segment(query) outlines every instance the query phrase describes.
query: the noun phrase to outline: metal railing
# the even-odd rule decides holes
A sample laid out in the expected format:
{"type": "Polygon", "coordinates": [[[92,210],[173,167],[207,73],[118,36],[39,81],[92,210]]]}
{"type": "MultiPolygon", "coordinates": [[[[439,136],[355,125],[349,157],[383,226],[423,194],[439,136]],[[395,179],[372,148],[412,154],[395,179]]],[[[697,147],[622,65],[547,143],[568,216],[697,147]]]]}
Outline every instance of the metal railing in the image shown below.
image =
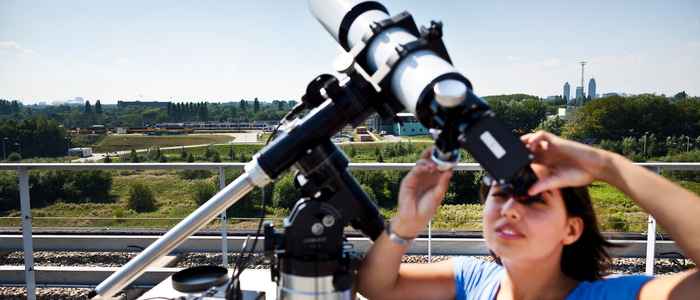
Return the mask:
{"type": "MultiPolygon", "coordinates": [[[[74,171],[89,170],[161,170],[165,169],[176,170],[209,170],[218,171],[219,179],[219,188],[222,189],[226,186],[224,173],[225,169],[242,169],[246,163],[89,163],[81,164],[59,163],[9,163],[0,165],[0,170],[11,171],[17,171],[19,187],[21,212],[23,249],[25,258],[24,263],[25,277],[28,299],[32,300],[36,298],[35,290],[36,286],[33,256],[32,231],[32,220],[30,203],[29,170],[70,170],[74,171]]],[[[656,232],[656,220],[649,214],[648,218],[646,251],[646,274],[653,275],[654,267],[656,232]]],[[[662,170],[673,171],[700,171],[700,163],[637,163],[659,174],[662,170]]],[[[415,165],[411,163],[351,163],[348,167],[352,170],[409,170],[415,165]]],[[[224,211],[220,217],[222,226],[221,231],[222,241],[221,246],[223,254],[228,253],[227,232],[227,217],[224,211]]],[[[463,163],[455,167],[455,171],[482,171],[481,165],[474,163],[463,163]]],[[[428,226],[428,252],[430,255],[430,240],[432,227],[428,226]]],[[[222,255],[223,259],[222,264],[227,267],[226,255],[222,255]]]]}

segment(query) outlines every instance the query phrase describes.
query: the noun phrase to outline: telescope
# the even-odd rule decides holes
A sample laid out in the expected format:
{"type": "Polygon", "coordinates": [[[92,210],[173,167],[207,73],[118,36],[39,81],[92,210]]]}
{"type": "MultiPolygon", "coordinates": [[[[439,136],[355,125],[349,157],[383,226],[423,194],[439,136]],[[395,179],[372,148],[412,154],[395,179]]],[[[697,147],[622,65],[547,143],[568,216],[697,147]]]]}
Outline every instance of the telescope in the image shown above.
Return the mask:
{"type": "MultiPolygon", "coordinates": [[[[277,136],[246,164],[244,173],[95,288],[90,296],[98,298],[113,296],[136,279],[155,260],[171,251],[183,241],[256,187],[263,187],[291,168],[294,172],[295,183],[303,194],[284,222],[284,233],[278,232],[270,223],[264,226],[264,251],[271,261],[271,280],[277,284],[276,299],[354,299],[354,283],[361,256],[348,246],[342,230],[349,224],[374,241],[384,229],[384,221],[375,204],[370,200],[347,170],[348,159],[329,139],[347,125],[356,127],[374,113],[387,120],[395,119],[396,113],[405,111],[414,113],[419,121],[431,131],[435,140],[432,158],[441,169],[449,169],[459,161],[460,148],[468,151],[498,183],[510,186],[514,195],[524,195],[537,178],[529,165],[534,158],[515,135],[501,123],[483,100],[474,94],[472,83],[454,67],[442,39],[442,23],[433,21],[429,26],[418,29],[411,15],[406,12],[391,16],[381,3],[374,1],[344,0],[309,0],[311,13],[345,50],[334,62],[335,70],[342,74],[340,78],[324,73],[310,82],[300,104],[281,120],[277,136]],[[296,117],[306,110],[304,117],[296,117]]],[[[236,264],[231,277],[217,268],[203,268],[184,271],[173,276],[173,288],[183,293],[194,294],[211,299],[243,299],[239,276],[246,265],[236,264]]]]}

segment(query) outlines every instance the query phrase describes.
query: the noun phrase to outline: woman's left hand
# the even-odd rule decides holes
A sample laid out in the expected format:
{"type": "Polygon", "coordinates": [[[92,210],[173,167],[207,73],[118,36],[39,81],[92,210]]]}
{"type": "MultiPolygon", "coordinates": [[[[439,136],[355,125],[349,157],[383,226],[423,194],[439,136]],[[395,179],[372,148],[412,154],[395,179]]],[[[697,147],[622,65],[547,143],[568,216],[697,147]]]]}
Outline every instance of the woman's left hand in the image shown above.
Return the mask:
{"type": "Polygon", "coordinates": [[[430,157],[432,149],[431,147],[422,153],[421,158],[416,165],[404,178],[401,183],[398,200],[398,213],[392,222],[392,229],[396,234],[407,238],[416,236],[425,227],[436,211],[437,208],[443,199],[448,187],[452,171],[440,171],[430,157]]]}

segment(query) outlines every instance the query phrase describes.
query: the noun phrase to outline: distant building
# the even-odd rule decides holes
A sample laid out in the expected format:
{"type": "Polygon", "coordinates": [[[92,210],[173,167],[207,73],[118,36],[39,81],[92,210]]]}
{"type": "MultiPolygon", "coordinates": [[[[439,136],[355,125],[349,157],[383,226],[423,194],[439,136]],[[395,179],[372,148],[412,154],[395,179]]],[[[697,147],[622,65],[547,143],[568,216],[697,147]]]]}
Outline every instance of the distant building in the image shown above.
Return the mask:
{"type": "Polygon", "coordinates": [[[85,101],[82,97],[76,97],[73,99],[68,100],[64,103],[67,105],[73,105],[80,106],[84,105],[85,101]]]}
{"type": "Polygon", "coordinates": [[[565,101],[566,103],[567,101],[567,104],[570,99],[570,86],[568,82],[565,82],[564,86],[563,87],[563,94],[562,96],[565,101]]]}
{"type": "Polygon", "coordinates": [[[616,96],[620,96],[620,94],[615,92],[612,92],[608,93],[602,94],[602,97],[609,97],[616,96]]]}
{"type": "Polygon", "coordinates": [[[589,80],[588,87],[588,91],[589,99],[593,99],[597,98],[596,89],[596,82],[594,78],[592,78],[589,80]]]}
{"type": "Polygon", "coordinates": [[[68,149],[68,155],[71,156],[77,156],[82,158],[83,157],[88,157],[92,156],[92,148],[84,147],[82,148],[72,148],[68,149]]]}
{"type": "Polygon", "coordinates": [[[369,120],[368,125],[373,131],[378,132],[384,131],[385,133],[400,136],[407,136],[426,135],[429,133],[428,129],[419,122],[413,114],[409,113],[399,113],[395,115],[402,123],[395,123],[392,121],[384,121],[377,115],[375,115],[369,120]]]}
{"type": "Polygon", "coordinates": [[[567,108],[562,107],[560,109],[559,107],[556,115],[548,116],[551,117],[557,117],[562,120],[568,120],[573,113],[574,112],[575,112],[577,108],[575,107],[565,107],[567,108]]]}
{"type": "Polygon", "coordinates": [[[584,89],[582,86],[580,86],[576,88],[576,98],[575,105],[582,105],[585,98],[584,89]]]}

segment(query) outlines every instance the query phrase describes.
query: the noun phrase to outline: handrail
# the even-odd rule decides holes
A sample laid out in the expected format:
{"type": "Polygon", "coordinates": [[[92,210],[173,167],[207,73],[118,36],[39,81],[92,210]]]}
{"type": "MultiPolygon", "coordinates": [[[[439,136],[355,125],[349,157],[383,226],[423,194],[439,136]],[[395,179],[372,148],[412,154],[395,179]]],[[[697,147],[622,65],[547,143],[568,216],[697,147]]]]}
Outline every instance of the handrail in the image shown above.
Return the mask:
{"type": "MultiPolygon", "coordinates": [[[[28,170],[85,170],[106,169],[110,170],[119,169],[144,170],[149,169],[208,169],[215,170],[221,167],[228,168],[242,169],[246,163],[240,162],[223,162],[221,163],[0,163],[0,170],[4,170],[11,171],[20,168],[25,168],[28,170]]],[[[700,171],[700,162],[645,162],[643,163],[633,163],[648,168],[660,168],[670,171],[700,171]]],[[[409,170],[416,164],[412,163],[349,163],[349,169],[354,170],[409,170]]],[[[479,171],[484,169],[477,163],[460,163],[453,169],[457,171],[479,171]]]]}
{"type": "MultiPolygon", "coordinates": [[[[25,256],[25,277],[28,295],[28,299],[32,300],[36,299],[35,288],[36,284],[32,256],[33,257],[31,212],[29,196],[28,170],[71,170],[75,171],[86,170],[151,170],[155,169],[196,170],[206,170],[219,171],[220,176],[225,168],[238,169],[243,169],[246,163],[238,162],[231,163],[0,163],[0,170],[9,171],[17,171],[19,184],[23,238],[23,245],[25,256]]],[[[663,170],[672,171],[700,171],[700,163],[678,162],[646,162],[637,164],[659,173],[663,170]]],[[[348,167],[351,170],[410,170],[415,163],[350,163],[348,167]]],[[[646,274],[652,275],[654,262],[656,231],[656,222],[653,217],[649,216],[648,221],[646,274]]],[[[478,163],[460,163],[453,169],[457,171],[478,171],[483,170],[478,163]]],[[[226,237],[226,227],[222,225],[222,236],[226,237]]],[[[226,216],[222,214],[221,218],[225,225],[226,216]]],[[[222,249],[227,250],[225,241],[222,245],[222,249]]]]}

